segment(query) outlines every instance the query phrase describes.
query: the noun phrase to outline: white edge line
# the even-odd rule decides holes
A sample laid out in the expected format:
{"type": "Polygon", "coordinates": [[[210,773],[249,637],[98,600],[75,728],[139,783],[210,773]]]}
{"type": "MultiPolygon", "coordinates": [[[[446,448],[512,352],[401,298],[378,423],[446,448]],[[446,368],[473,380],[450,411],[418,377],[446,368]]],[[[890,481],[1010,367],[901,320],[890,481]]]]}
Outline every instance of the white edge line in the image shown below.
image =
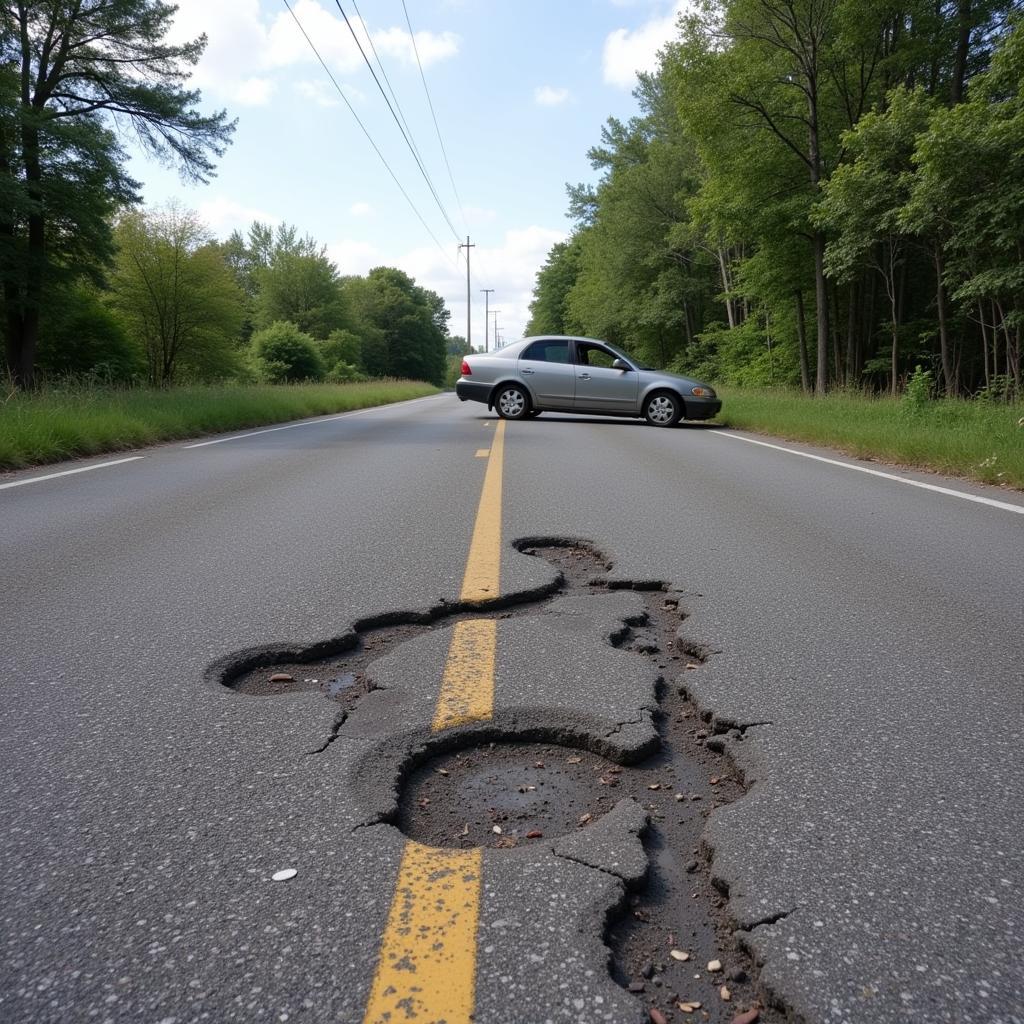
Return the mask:
{"type": "Polygon", "coordinates": [[[350,418],[368,413],[417,403],[434,399],[440,395],[428,395],[420,398],[374,406],[332,415],[302,420],[274,427],[267,428],[182,446],[186,450],[200,448],[268,433],[329,422],[344,418],[350,418]]]}
{"type": "Polygon", "coordinates": [[[898,482],[922,489],[962,499],[1019,514],[1024,514],[1024,506],[1012,504],[915,480],[862,466],[813,454],[758,440],[727,431],[713,429],[710,433],[814,460],[820,462],[898,482]]]}
{"type": "Polygon", "coordinates": [[[39,476],[7,483],[0,484],[0,490],[18,487],[66,476],[72,475],[123,464],[142,459],[146,456],[132,456],[124,458],[39,476]]]}

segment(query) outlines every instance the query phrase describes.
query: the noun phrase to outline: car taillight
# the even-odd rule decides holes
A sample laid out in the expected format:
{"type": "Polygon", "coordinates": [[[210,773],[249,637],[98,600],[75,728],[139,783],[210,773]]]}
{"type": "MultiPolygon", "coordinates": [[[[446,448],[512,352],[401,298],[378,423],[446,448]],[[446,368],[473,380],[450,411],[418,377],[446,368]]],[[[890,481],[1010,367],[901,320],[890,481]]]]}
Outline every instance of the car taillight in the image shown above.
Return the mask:
{"type": "Polygon", "coordinates": [[[467,361],[463,359],[461,366],[461,375],[466,376],[472,375],[471,369],[467,361]]]}

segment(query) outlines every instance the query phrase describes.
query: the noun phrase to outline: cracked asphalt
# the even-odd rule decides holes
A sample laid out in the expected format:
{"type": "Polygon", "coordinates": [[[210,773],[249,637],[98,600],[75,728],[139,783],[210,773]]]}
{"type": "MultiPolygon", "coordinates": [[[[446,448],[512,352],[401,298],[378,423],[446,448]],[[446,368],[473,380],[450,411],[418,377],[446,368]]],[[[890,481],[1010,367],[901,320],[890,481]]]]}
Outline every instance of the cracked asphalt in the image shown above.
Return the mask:
{"type": "MultiPolygon", "coordinates": [[[[405,840],[383,817],[394,807],[398,766],[423,737],[440,682],[447,626],[400,645],[372,666],[383,683],[332,736],[338,707],[315,691],[261,698],[235,693],[206,677],[212,663],[264,644],[301,647],[341,636],[358,620],[457,601],[474,521],[494,418],[445,396],[195,450],[166,444],[132,463],[1,492],[4,819],[0,835],[0,1020],[18,1022],[362,1021],[405,840]],[[270,881],[284,867],[299,871],[289,883],[270,881]]],[[[612,578],[667,581],[687,606],[682,639],[711,656],[683,681],[753,785],[746,797],[712,813],[705,837],[734,922],[759,963],[761,990],[800,1021],[1024,1021],[1024,800],[1023,518],[1002,511],[731,441],[701,427],[659,432],[635,423],[542,416],[505,432],[502,594],[549,587],[554,570],[510,547],[517,537],[586,538],[613,560],[612,578]]],[[[567,859],[552,843],[484,853],[475,1021],[644,1021],[643,1005],[610,980],[600,924],[625,891],[622,877],[591,864],[603,843],[567,859]]],[[[494,721],[500,729],[532,724],[628,746],[649,737],[653,683],[641,660],[606,647],[609,612],[554,604],[539,615],[499,621],[494,721]]],[[[607,857],[635,861],[638,824],[626,809],[606,826],[607,857]]],[[[1019,497],[940,479],[942,485],[1024,504],[1019,497]]],[[[592,600],[630,601],[622,591],[592,600]]]]}

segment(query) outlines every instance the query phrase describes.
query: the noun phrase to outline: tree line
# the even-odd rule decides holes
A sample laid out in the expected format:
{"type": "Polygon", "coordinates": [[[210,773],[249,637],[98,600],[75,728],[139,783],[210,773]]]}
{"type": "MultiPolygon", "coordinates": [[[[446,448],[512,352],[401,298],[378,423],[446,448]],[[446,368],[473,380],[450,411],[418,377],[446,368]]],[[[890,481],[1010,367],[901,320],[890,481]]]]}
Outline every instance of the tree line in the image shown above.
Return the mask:
{"type": "Polygon", "coordinates": [[[680,18],[678,36],[661,51],[658,71],[638,78],[639,115],[624,123],[611,117],[588,158],[600,175],[597,185],[568,187],[572,235],[552,249],[538,275],[527,332],[592,334],[629,346],[646,361],[741,385],[797,384],[810,393],[844,386],[897,393],[918,365],[950,396],[976,394],[1009,399],[1021,395],[1021,331],[1024,315],[1024,48],[1016,0],[706,0],[694,13],[680,18]]]}
{"type": "Polygon", "coordinates": [[[341,277],[322,245],[288,225],[256,224],[220,243],[194,213],[174,206],[157,212],[142,209],[138,183],[128,176],[122,138],[130,136],[149,155],[177,166],[186,182],[208,182],[236,127],[223,110],[204,115],[198,108],[200,96],[184,84],[207,44],[205,36],[180,45],[166,42],[176,8],[159,0],[52,0],[46,3],[0,1],[0,310],[7,376],[18,386],[31,387],[40,375],[89,375],[112,381],[144,380],[161,387],[179,381],[235,378],[277,381],[300,379],[354,380],[364,376],[408,377],[440,384],[445,380],[448,312],[442,299],[396,268],[378,267],[364,277],[341,277]]]}

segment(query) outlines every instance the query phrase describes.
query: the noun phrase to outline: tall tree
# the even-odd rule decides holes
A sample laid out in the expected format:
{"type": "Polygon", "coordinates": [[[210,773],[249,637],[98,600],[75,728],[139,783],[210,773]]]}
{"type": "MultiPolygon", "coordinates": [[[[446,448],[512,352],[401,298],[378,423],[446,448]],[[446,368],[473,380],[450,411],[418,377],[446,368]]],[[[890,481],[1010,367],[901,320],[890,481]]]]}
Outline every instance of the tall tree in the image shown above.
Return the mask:
{"type": "Polygon", "coordinates": [[[119,221],[116,232],[118,251],[116,266],[111,277],[112,302],[135,337],[144,342],[151,385],[171,385],[183,367],[199,377],[228,376],[238,365],[237,341],[244,313],[243,295],[210,235],[193,213],[172,207],[161,213],[128,212],[119,221]]]}
{"type": "Polygon", "coordinates": [[[345,295],[351,302],[358,324],[357,330],[364,338],[362,362],[367,373],[376,376],[393,376],[427,381],[439,385],[443,384],[446,370],[446,340],[450,315],[441,296],[416,284],[410,276],[395,268],[377,266],[364,278],[348,278],[344,280],[345,295]]]}
{"type": "Polygon", "coordinates": [[[111,256],[110,218],[118,207],[137,200],[137,183],[125,171],[126,158],[116,132],[131,131],[144,150],[163,160],[175,162],[186,179],[208,181],[235,128],[223,111],[206,116],[198,112],[199,93],[185,87],[189,72],[204,51],[206,36],[180,45],[165,42],[176,8],[159,0],[20,0],[0,3],[0,176],[3,180],[0,219],[0,275],[3,281],[7,370],[21,386],[33,384],[41,311],[47,285],[56,277],[96,272],[111,256]]]}

